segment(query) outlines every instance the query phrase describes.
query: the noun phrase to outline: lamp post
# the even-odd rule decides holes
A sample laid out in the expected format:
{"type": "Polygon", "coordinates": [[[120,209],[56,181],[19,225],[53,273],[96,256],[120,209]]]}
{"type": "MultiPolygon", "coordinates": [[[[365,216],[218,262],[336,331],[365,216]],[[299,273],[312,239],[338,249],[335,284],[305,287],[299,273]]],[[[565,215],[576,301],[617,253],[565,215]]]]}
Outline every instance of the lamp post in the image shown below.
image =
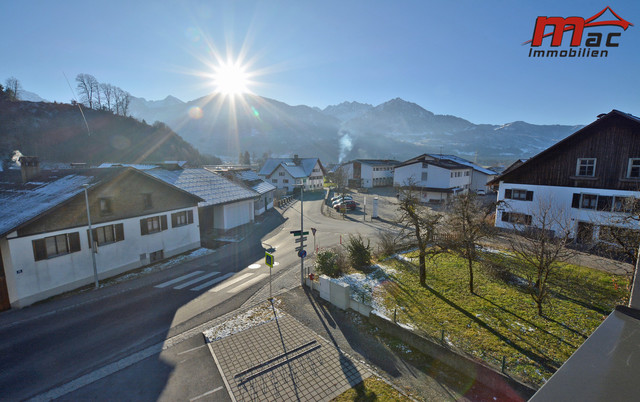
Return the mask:
{"type": "Polygon", "coordinates": [[[88,195],[88,190],[89,184],[83,184],[84,191],[88,223],[89,235],[90,246],[92,258],[93,269],[94,275],[95,289],[99,289],[99,282],[97,270],[96,259],[95,254],[96,250],[96,244],[94,244],[92,229],[91,218],[89,206],[88,195]]]}
{"type": "MultiPolygon", "coordinates": [[[[302,183],[300,188],[301,206],[300,210],[301,214],[301,230],[300,228],[301,236],[301,250],[304,251],[304,241],[303,218],[303,203],[304,183],[304,179],[302,179],[302,183]]],[[[300,271],[301,279],[301,286],[305,287],[304,286],[304,256],[301,255],[301,273],[300,271]]]]}

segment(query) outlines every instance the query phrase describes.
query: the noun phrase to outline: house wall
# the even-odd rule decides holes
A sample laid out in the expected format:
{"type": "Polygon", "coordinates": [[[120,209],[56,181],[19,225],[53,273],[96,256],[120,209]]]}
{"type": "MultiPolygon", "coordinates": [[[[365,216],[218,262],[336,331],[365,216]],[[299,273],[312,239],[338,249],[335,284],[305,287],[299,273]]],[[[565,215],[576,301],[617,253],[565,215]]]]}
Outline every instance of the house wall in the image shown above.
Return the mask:
{"type": "MultiPolygon", "coordinates": [[[[71,228],[26,236],[4,238],[0,242],[7,277],[10,299],[12,307],[22,307],[75,288],[93,283],[94,277],[91,253],[87,231],[89,226],[84,225],[71,228]],[[51,236],[79,232],[80,244],[80,251],[53,257],[35,262],[33,241],[51,236]]],[[[93,229],[100,226],[123,223],[124,240],[99,246],[96,255],[96,265],[99,277],[103,279],[146,265],[151,261],[148,254],[162,250],[164,259],[200,246],[199,221],[196,207],[175,210],[94,224],[93,229]],[[161,215],[167,216],[167,229],[156,233],[141,235],[140,219],[161,215]],[[194,223],[174,228],[171,224],[171,213],[177,212],[191,210],[193,214],[194,223]]]]}
{"type": "MultiPolygon", "coordinates": [[[[514,212],[532,216],[532,222],[535,227],[536,221],[535,217],[541,209],[549,206],[553,211],[554,216],[559,221],[552,225],[551,230],[560,231],[564,225],[569,227],[572,237],[576,237],[578,222],[585,222],[597,225],[617,226],[640,229],[640,224],[632,220],[626,223],[621,222],[626,215],[622,213],[579,208],[572,208],[573,193],[577,193],[608,196],[635,197],[640,199],[640,191],[629,191],[609,189],[599,189],[579,187],[567,187],[521,184],[500,182],[497,199],[505,203],[497,209],[496,215],[495,226],[512,230],[515,224],[502,221],[502,213],[514,212]],[[506,189],[533,191],[532,201],[505,199],[505,193],[506,189]]],[[[596,229],[593,235],[596,239],[598,234],[596,229]]],[[[522,228],[518,224],[515,228],[522,228]]]]}
{"type": "Polygon", "coordinates": [[[488,193],[490,191],[490,187],[486,183],[496,177],[493,175],[488,175],[484,173],[475,170],[471,170],[471,185],[470,190],[473,191],[483,190],[488,193]]]}
{"type": "Polygon", "coordinates": [[[305,186],[305,190],[315,190],[322,189],[324,184],[324,175],[319,163],[320,162],[316,162],[316,163],[311,174],[308,178],[305,186]]]}
{"type": "Polygon", "coordinates": [[[422,162],[412,164],[398,167],[394,170],[394,174],[393,185],[397,187],[401,187],[407,185],[411,181],[417,184],[421,182],[422,166],[422,162]]]}
{"type": "Polygon", "coordinates": [[[295,185],[295,179],[280,165],[271,175],[269,178],[264,177],[264,180],[274,185],[278,189],[284,189],[287,193],[292,192],[295,185]]]}

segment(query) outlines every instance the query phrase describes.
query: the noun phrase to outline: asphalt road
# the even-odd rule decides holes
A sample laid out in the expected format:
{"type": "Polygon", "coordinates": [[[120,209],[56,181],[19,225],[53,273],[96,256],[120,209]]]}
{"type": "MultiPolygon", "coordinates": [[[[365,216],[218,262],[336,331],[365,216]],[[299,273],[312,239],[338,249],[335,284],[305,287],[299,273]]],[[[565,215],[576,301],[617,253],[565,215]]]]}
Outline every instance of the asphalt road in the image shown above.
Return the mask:
{"type": "MultiPolygon", "coordinates": [[[[299,283],[300,259],[296,256],[294,238],[289,232],[300,228],[300,209],[304,208],[304,229],[316,227],[315,246],[327,247],[337,244],[350,233],[359,233],[372,239],[381,230],[388,230],[390,226],[383,221],[362,220],[362,211],[353,212],[344,220],[336,213],[331,217],[320,214],[322,198],[317,194],[306,194],[307,202],[294,202],[282,213],[283,223],[267,234],[254,233],[241,242],[229,245],[209,256],[197,259],[165,271],[103,289],[0,315],[0,394],[5,400],[46,399],[76,400],[86,398],[129,400],[186,399],[203,400],[224,398],[219,374],[211,362],[198,327],[238,308],[261,288],[268,284],[269,270],[264,264],[264,249],[273,249],[277,264],[272,274],[288,283],[299,283]],[[189,275],[217,277],[228,275],[227,281],[195,291],[193,286],[180,287],[189,275]],[[296,281],[289,277],[295,273],[296,281]]],[[[310,258],[315,240],[310,234],[307,241],[310,258]]]]}

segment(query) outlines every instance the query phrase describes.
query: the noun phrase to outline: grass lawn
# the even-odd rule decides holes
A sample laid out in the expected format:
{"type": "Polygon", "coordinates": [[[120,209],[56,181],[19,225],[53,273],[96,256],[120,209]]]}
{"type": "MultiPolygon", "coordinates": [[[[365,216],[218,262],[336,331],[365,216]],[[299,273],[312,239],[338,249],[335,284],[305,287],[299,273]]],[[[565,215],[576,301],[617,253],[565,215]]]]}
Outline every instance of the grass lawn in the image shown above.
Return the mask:
{"type": "MultiPolygon", "coordinates": [[[[469,292],[467,262],[451,254],[443,254],[427,267],[427,289],[419,286],[417,263],[387,259],[383,264],[396,270],[391,279],[374,291],[377,299],[382,299],[388,311],[397,311],[397,321],[412,326],[418,331],[440,343],[442,339],[449,345],[499,368],[504,357],[508,374],[540,387],[588,337],[617,304],[621,304],[627,295],[624,278],[580,266],[565,264],[558,269],[549,284],[552,291],[551,303],[543,306],[544,317],[538,316],[536,307],[523,284],[525,280],[503,280],[491,275],[477,264],[474,270],[475,295],[469,292]]],[[[483,258],[494,263],[510,266],[511,272],[522,279],[527,275],[508,255],[484,253],[483,258]]]]}
{"type": "Polygon", "coordinates": [[[410,401],[412,400],[400,393],[395,389],[377,377],[371,376],[366,379],[362,382],[354,387],[346,391],[331,401],[334,402],[360,401],[365,402],[372,401],[410,401]]]}

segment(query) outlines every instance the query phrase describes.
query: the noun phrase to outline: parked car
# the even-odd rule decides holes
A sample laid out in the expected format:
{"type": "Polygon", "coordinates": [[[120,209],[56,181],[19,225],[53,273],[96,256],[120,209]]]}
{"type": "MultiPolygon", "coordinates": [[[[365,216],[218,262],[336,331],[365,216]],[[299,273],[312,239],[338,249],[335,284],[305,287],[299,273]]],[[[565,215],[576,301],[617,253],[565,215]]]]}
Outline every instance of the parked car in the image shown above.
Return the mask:
{"type": "Polygon", "coordinates": [[[336,200],[332,202],[332,206],[334,206],[339,203],[342,203],[344,201],[352,201],[354,200],[350,197],[344,197],[346,198],[341,198],[336,200]]]}
{"type": "Polygon", "coordinates": [[[479,195],[485,195],[486,193],[484,189],[478,189],[477,191],[476,189],[476,194],[479,195]]]}
{"type": "Polygon", "coordinates": [[[332,203],[336,201],[343,199],[341,198],[352,200],[353,198],[349,195],[339,195],[332,197],[331,201],[332,203]]]}
{"type": "Polygon", "coordinates": [[[343,206],[348,210],[355,210],[357,206],[356,202],[352,200],[345,200],[342,202],[337,203],[333,206],[336,211],[340,211],[343,206]]]}

